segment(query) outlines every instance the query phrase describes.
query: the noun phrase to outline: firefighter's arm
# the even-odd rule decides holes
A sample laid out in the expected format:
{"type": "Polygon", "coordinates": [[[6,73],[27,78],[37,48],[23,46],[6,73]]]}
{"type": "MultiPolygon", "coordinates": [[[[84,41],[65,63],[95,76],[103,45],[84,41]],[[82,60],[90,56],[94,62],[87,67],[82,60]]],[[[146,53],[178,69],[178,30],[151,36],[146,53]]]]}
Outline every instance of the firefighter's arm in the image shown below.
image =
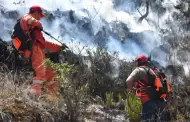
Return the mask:
{"type": "Polygon", "coordinates": [[[48,41],[46,41],[45,38],[44,38],[42,33],[39,29],[35,28],[33,31],[34,37],[36,41],[44,46],[44,48],[46,48],[51,51],[53,52],[57,52],[60,51],[62,45],[60,44],[61,45],[48,41]]]}
{"type": "Polygon", "coordinates": [[[126,80],[126,82],[127,88],[134,91],[135,90],[135,86],[137,79],[138,81],[139,75],[139,68],[137,68],[134,70],[133,71],[126,80]]]}
{"type": "Polygon", "coordinates": [[[30,25],[32,29],[37,28],[41,30],[43,30],[42,26],[40,22],[41,21],[39,21],[32,17],[31,16],[28,20],[28,24],[30,25]]]}
{"type": "Polygon", "coordinates": [[[39,43],[43,45],[44,45],[45,48],[45,40],[42,33],[39,29],[34,29],[33,32],[34,36],[33,34],[35,40],[39,43]]]}
{"type": "Polygon", "coordinates": [[[134,90],[133,85],[134,87],[134,82],[135,82],[133,77],[130,75],[126,80],[126,84],[128,89],[133,90],[134,90]]]}
{"type": "Polygon", "coordinates": [[[61,46],[61,44],[57,44],[46,40],[45,43],[45,48],[46,48],[51,51],[54,52],[59,52],[61,49],[62,44],[61,46]]]}

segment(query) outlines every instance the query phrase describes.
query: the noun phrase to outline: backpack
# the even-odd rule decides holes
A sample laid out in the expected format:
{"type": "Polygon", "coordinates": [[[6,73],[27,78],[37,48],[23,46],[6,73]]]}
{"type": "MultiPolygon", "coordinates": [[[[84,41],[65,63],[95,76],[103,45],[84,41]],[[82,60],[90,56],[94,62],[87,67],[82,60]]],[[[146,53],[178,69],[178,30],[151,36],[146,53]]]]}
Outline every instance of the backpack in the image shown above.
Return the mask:
{"type": "Polygon", "coordinates": [[[171,85],[168,79],[165,74],[166,73],[164,73],[160,70],[154,67],[155,68],[148,68],[148,72],[147,69],[143,68],[147,71],[148,79],[148,83],[145,83],[145,85],[147,89],[146,91],[148,95],[150,98],[151,99],[159,99],[164,98],[164,99],[168,97],[168,95],[171,91],[171,85]]]}
{"type": "Polygon", "coordinates": [[[20,23],[21,19],[19,19],[15,25],[11,36],[13,45],[14,47],[15,48],[19,51],[31,50],[33,45],[33,40],[30,38],[31,34],[29,33],[28,35],[24,33],[21,27],[20,23]]]}

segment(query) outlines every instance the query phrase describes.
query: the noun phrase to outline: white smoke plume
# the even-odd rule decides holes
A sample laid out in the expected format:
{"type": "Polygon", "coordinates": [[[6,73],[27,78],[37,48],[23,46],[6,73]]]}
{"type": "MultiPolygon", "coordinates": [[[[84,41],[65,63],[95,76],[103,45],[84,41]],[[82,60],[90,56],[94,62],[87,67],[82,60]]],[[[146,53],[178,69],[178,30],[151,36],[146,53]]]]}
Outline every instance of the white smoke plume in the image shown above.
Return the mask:
{"type": "MultiPolygon", "coordinates": [[[[77,45],[80,43],[81,47],[88,46],[92,48],[95,47],[92,42],[94,38],[92,37],[100,31],[104,25],[108,29],[109,23],[116,21],[126,24],[129,29],[129,32],[138,33],[143,33],[142,42],[137,43],[132,38],[126,38],[123,43],[118,39],[108,35],[107,42],[107,49],[111,52],[118,51],[121,58],[133,59],[138,54],[149,54],[153,49],[161,44],[161,38],[157,26],[154,25],[145,20],[142,21],[142,23],[137,23],[137,21],[141,16],[135,8],[135,0],[120,0],[120,3],[117,3],[113,0],[1,0],[0,3],[7,11],[14,10],[19,10],[21,16],[28,12],[28,8],[33,5],[39,5],[45,9],[49,11],[54,11],[58,9],[61,11],[67,11],[71,9],[75,11],[75,15],[79,18],[84,18],[86,17],[90,19],[92,28],[92,36],[76,27],[76,24],[71,24],[73,23],[68,22],[67,18],[58,18],[53,21],[51,25],[43,19],[42,23],[45,29],[61,41],[67,44],[74,49],[76,47],[73,45],[77,45]],[[63,25],[64,28],[60,28],[60,25],[63,25]],[[119,5],[117,7],[113,6],[117,4],[119,5]],[[149,31],[151,33],[145,33],[149,31]]],[[[9,20],[5,18],[1,18],[0,24],[2,24],[3,30],[0,30],[0,36],[5,40],[10,40],[10,37],[8,33],[13,27],[14,23],[14,20],[9,20]]],[[[164,28],[164,24],[167,19],[169,14],[166,12],[161,19],[160,17],[159,26],[164,28]]],[[[177,0],[165,0],[164,5],[167,6],[171,6],[177,2],[177,0]]],[[[147,18],[157,24],[157,20],[155,20],[156,16],[153,12],[151,12],[147,18]]],[[[49,39],[51,38],[45,37],[49,39]]],[[[142,10],[144,9],[140,8],[142,10]]]]}

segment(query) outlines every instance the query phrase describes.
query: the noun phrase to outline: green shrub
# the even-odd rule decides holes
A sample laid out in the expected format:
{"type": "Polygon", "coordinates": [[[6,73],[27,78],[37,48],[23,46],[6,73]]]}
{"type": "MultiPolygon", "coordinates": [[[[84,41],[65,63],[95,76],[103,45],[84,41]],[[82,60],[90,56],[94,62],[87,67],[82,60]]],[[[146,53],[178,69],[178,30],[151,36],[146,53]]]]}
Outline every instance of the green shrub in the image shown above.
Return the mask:
{"type": "Polygon", "coordinates": [[[92,71],[92,75],[91,80],[89,83],[90,91],[94,96],[98,95],[99,96],[105,98],[105,93],[108,92],[113,92],[112,89],[113,87],[114,89],[114,80],[109,76],[112,76],[113,72],[113,70],[112,72],[114,65],[113,67],[112,61],[113,61],[116,59],[108,53],[106,49],[100,47],[95,50],[96,51],[87,50],[88,57],[90,61],[91,65],[90,70],[92,71]]]}
{"type": "Polygon", "coordinates": [[[118,102],[121,102],[123,99],[121,94],[118,94],[118,102]]]}
{"type": "Polygon", "coordinates": [[[87,84],[83,85],[78,85],[77,79],[75,79],[74,74],[75,76],[77,72],[76,72],[74,67],[71,66],[73,65],[63,64],[62,65],[53,63],[49,60],[45,60],[49,67],[50,66],[57,72],[57,76],[56,79],[59,83],[59,91],[62,98],[63,96],[63,99],[67,109],[66,108],[69,118],[69,119],[71,122],[75,122],[79,121],[79,118],[81,113],[83,100],[87,99],[86,94],[87,96],[87,92],[86,91],[88,86],[87,84]]]}
{"type": "Polygon", "coordinates": [[[106,107],[111,108],[114,106],[113,92],[109,93],[106,92],[106,107]]]}
{"type": "Polygon", "coordinates": [[[128,91],[126,95],[125,110],[127,112],[128,118],[131,120],[129,121],[136,122],[140,121],[140,115],[142,107],[142,104],[138,97],[133,93],[128,91]]]}

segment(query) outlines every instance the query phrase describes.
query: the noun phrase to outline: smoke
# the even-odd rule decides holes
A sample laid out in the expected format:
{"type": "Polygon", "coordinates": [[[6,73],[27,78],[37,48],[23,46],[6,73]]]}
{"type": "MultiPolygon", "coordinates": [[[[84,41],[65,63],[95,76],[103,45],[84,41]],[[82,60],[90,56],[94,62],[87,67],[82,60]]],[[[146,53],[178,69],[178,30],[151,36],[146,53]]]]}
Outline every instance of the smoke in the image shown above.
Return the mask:
{"type": "MultiPolygon", "coordinates": [[[[59,18],[57,18],[53,21],[51,23],[46,21],[45,19],[41,21],[44,25],[44,29],[49,32],[54,36],[74,49],[80,42],[78,51],[87,46],[90,48],[94,48],[95,46],[93,42],[95,35],[101,30],[103,26],[106,27],[108,34],[112,33],[110,28],[111,22],[115,21],[123,23],[128,26],[129,32],[125,32],[126,36],[129,33],[133,33],[133,36],[140,36],[137,38],[129,38],[127,37],[122,41],[110,35],[109,34],[106,40],[106,45],[107,49],[111,52],[118,51],[120,58],[123,58],[131,60],[137,55],[142,53],[148,55],[153,49],[161,44],[161,40],[157,26],[158,28],[157,20],[155,20],[155,15],[152,11],[146,19],[150,21],[143,20],[142,23],[137,23],[138,18],[141,16],[135,7],[137,6],[138,2],[137,0],[121,0],[116,4],[117,0],[63,0],[3,0],[5,1],[0,1],[2,6],[8,11],[13,10],[18,10],[21,16],[28,12],[28,8],[33,5],[39,5],[45,9],[49,11],[55,11],[58,9],[61,11],[67,11],[71,9],[75,11],[75,17],[80,20],[84,20],[85,17],[89,19],[89,26],[86,30],[79,27],[78,23],[71,23],[66,16],[59,18]]],[[[6,18],[1,18],[0,23],[4,29],[0,31],[0,36],[5,40],[10,40],[10,36],[8,33],[14,26],[15,20],[11,20],[6,18]]],[[[164,23],[168,18],[169,12],[165,12],[167,13],[160,18],[159,23],[160,28],[165,27],[164,23]]],[[[165,0],[165,6],[170,6],[178,0],[165,0]]],[[[46,39],[51,40],[53,39],[46,36],[46,39]]]]}

